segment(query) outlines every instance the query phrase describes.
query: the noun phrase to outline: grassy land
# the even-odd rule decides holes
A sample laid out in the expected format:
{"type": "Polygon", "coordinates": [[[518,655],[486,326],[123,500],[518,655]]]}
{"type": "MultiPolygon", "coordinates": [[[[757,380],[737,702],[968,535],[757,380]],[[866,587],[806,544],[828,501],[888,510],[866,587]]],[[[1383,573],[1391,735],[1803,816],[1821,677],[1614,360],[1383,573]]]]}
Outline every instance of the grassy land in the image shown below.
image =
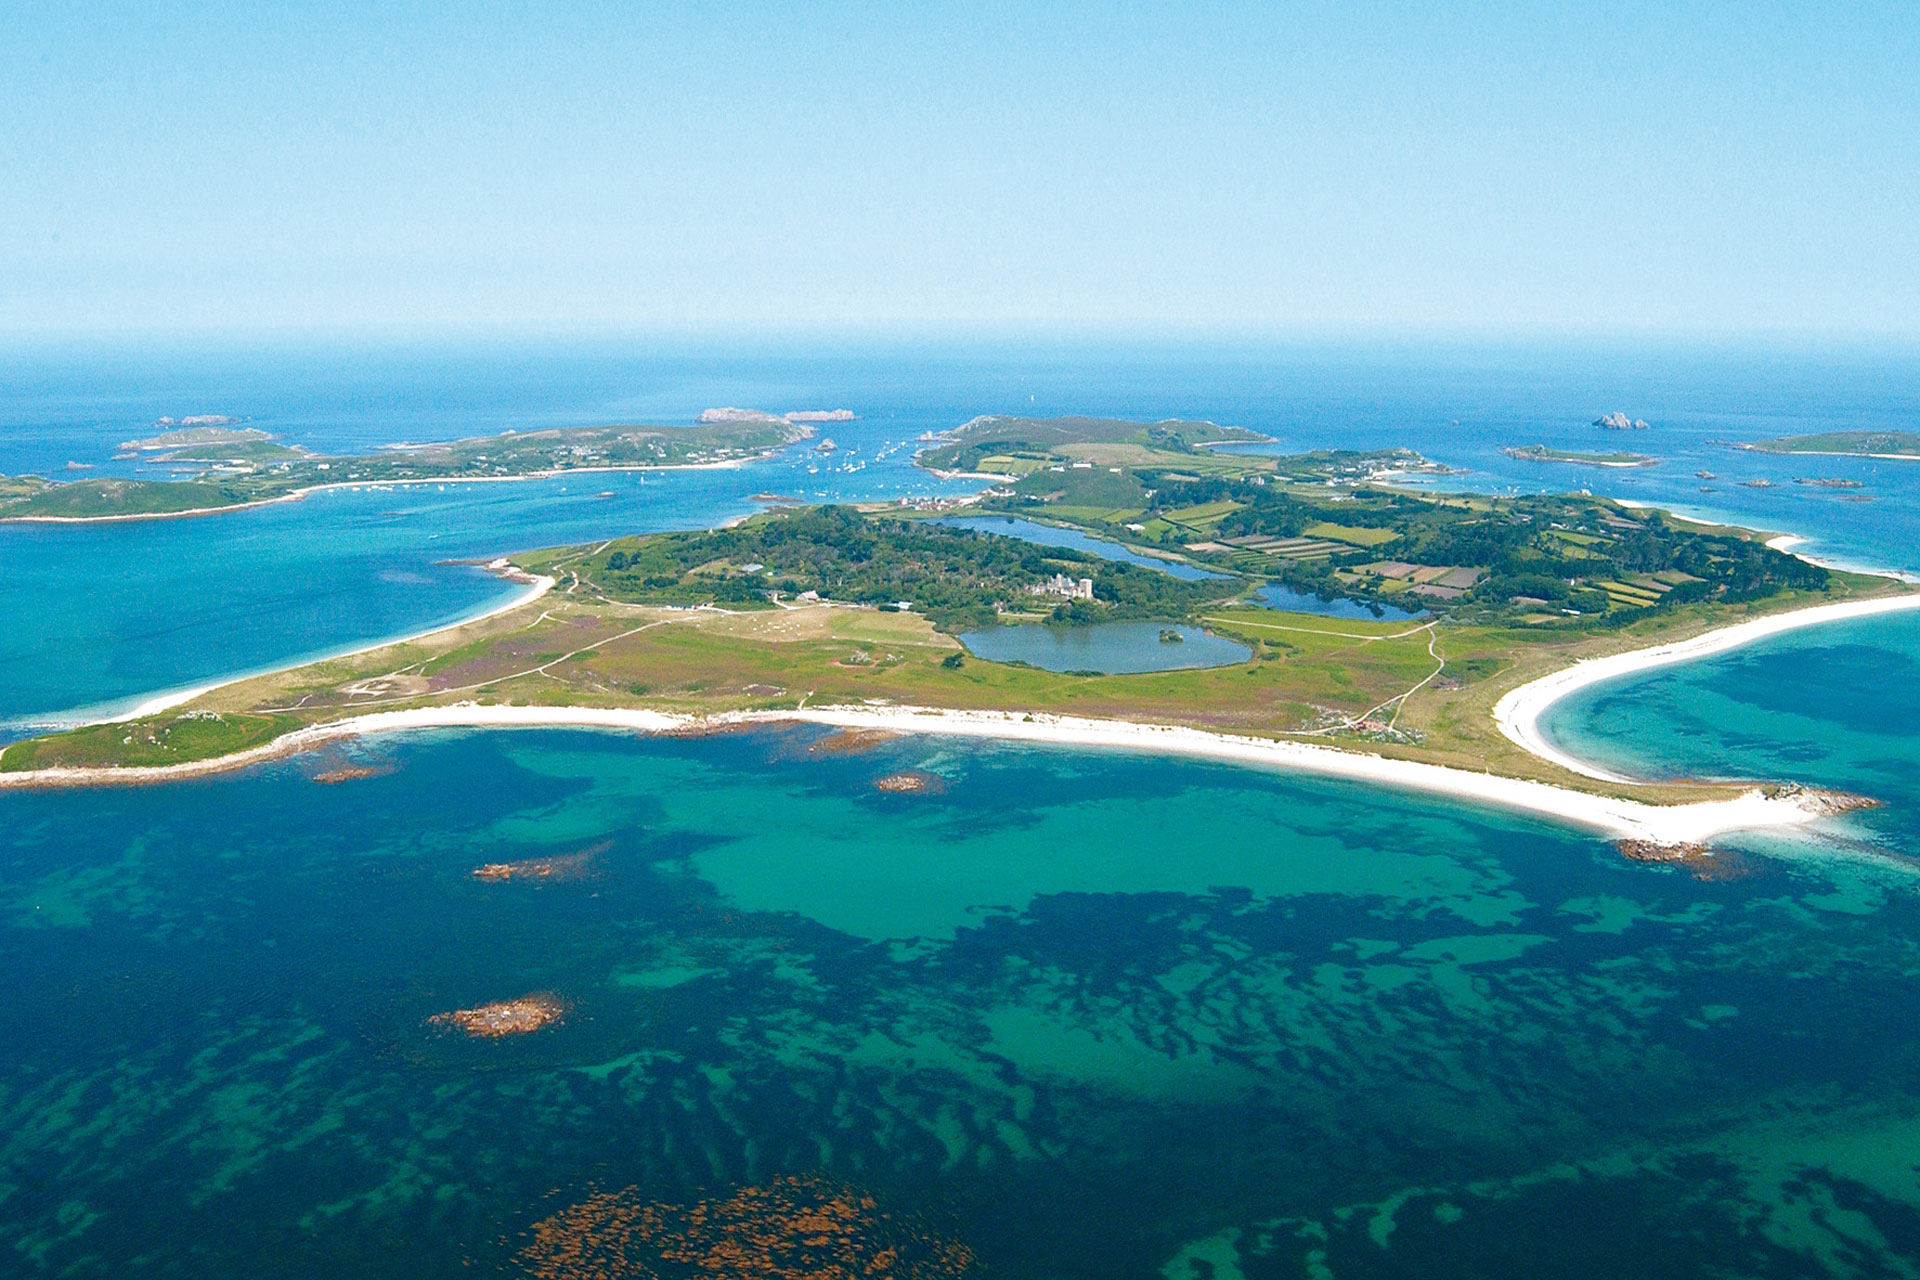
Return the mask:
{"type": "Polygon", "coordinates": [[[89,726],[65,734],[14,744],[0,758],[0,770],[11,771],[50,767],[125,766],[161,766],[219,757],[261,746],[306,722],[295,716],[280,714],[221,713],[199,709],[137,721],[89,726]]]}
{"type": "Polygon", "coordinates": [[[1573,463],[1620,467],[1653,465],[1657,460],[1648,455],[1622,451],[1599,453],[1571,451],[1552,448],[1540,445],[1507,448],[1502,451],[1510,456],[1533,461],[1573,463]]]}
{"type": "MultiPolygon", "coordinates": [[[[1507,690],[1580,660],[1665,643],[1772,612],[1907,591],[1890,580],[1829,571],[1772,550],[1752,531],[1703,526],[1583,495],[1518,497],[1417,494],[1380,487],[1378,476],[1426,464],[1404,451],[1240,458],[1198,451],[1195,425],[989,419],[948,448],[1038,463],[981,508],[1080,526],[1160,554],[1183,554],[1228,576],[1192,581],[1063,549],[840,506],[777,510],[725,530],[661,534],[524,554],[518,562],[559,582],[558,590],[523,608],[398,645],[232,684],[162,716],[42,738],[0,750],[0,772],[51,766],[185,763],[240,751],[294,728],[363,713],[466,701],[642,708],[697,715],[853,702],[1122,718],[1340,746],[1659,801],[1725,795],[1726,786],[1607,787],[1526,754],[1499,734],[1490,711],[1507,690]],[[1075,623],[1120,618],[1191,619],[1250,646],[1249,660],[1220,668],[1134,675],[1068,675],[972,658],[949,633],[971,626],[1039,618],[1075,623]],[[1359,622],[1238,606],[1250,587],[1273,578],[1330,595],[1410,601],[1432,613],[1424,622],[1359,622]],[[1154,465],[1092,464],[1075,453],[1140,450],[1154,465]],[[1093,600],[1067,596],[1056,579],[1093,581],[1093,600]]],[[[553,457],[551,432],[521,458],[553,457]]]]}
{"type": "Polygon", "coordinates": [[[1745,444],[1740,447],[1760,452],[1920,457],[1920,432],[1905,432],[1845,431],[1794,436],[1745,444]]]}
{"type": "Polygon", "coordinates": [[[772,417],[668,428],[623,426],[554,429],[382,450],[369,455],[324,457],[278,443],[260,432],[188,431],[134,443],[151,461],[191,473],[181,480],[90,478],[55,484],[39,477],[0,478],[0,519],[45,518],[87,519],[166,515],[270,501],[322,485],[499,479],[568,470],[714,464],[740,461],[769,453],[805,437],[806,429],[772,417]]]}
{"type": "Polygon", "coordinates": [[[162,715],[32,740],[0,751],[0,772],[64,765],[172,764],[215,757],[255,746],[291,729],[367,712],[462,702],[633,707],[692,714],[866,703],[1049,713],[1178,724],[1207,730],[1320,743],[1660,801],[1690,800],[1725,794],[1725,786],[1613,787],[1569,774],[1520,750],[1498,733],[1490,709],[1506,690],[1577,660],[1678,639],[1744,618],[1833,599],[1835,593],[1787,593],[1750,606],[1696,605],[1650,615],[1630,628],[1598,634],[1473,625],[1358,622],[1260,609],[1222,608],[1198,615],[1209,629],[1242,640],[1254,650],[1250,660],[1221,668],[1136,675],[1076,676],[975,659],[921,615],[833,603],[736,611],[630,605],[599,596],[574,570],[584,554],[549,560],[562,589],[515,611],[386,648],[235,683],[162,715]]]}

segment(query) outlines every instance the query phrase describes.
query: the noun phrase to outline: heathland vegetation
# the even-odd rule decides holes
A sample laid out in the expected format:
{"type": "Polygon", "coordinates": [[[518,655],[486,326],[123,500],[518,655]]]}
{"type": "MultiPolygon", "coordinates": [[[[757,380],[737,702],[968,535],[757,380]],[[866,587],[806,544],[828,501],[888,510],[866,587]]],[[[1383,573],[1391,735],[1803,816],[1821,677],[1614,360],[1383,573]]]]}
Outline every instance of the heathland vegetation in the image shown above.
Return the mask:
{"type": "Polygon", "coordinates": [[[1644,614],[1700,602],[1748,603],[1786,592],[1820,592],[1830,583],[1830,571],[1767,546],[1763,534],[1697,523],[1583,494],[1503,497],[1435,493],[1405,484],[1416,474],[1441,470],[1408,451],[1314,453],[1284,456],[1212,451],[1199,458],[1168,451],[1122,464],[1090,465],[1070,448],[990,493],[977,507],[1068,525],[1144,549],[1178,554],[1199,566],[1326,597],[1402,606],[1461,621],[1582,630],[1618,627],[1644,614]]]}
{"type": "MultiPolygon", "coordinates": [[[[1181,452],[1166,439],[1115,446],[1081,434],[1061,448],[1126,447],[1136,460],[1083,467],[1065,453],[968,505],[1075,527],[1212,569],[1217,576],[1185,579],[1144,566],[931,521],[940,504],[779,508],[727,529],[645,535],[512,557],[556,586],[539,600],[486,620],[362,654],[234,683],[166,712],[16,744],[0,752],[0,773],[53,766],[187,763],[258,745],[292,729],[365,713],[467,702],[647,710],[695,716],[853,704],[1072,714],[1336,744],[1361,740],[1385,755],[1586,785],[1504,738],[1490,712],[1504,691],[1582,659],[1663,643],[1786,609],[1900,593],[1900,583],[1813,566],[1766,546],[1763,536],[1581,496],[1501,498],[1437,494],[1405,488],[1406,476],[1431,467],[1407,452],[1288,456],[1181,452]],[[974,657],[955,634],[996,622],[1084,623],[1123,618],[1195,623],[1246,645],[1246,660],[1208,669],[1108,675],[1059,673],[974,657]],[[1304,590],[1420,609],[1415,620],[1354,620],[1258,607],[1253,594],[1274,579],[1304,590]]],[[[1661,794],[1697,797],[1703,789],[1671,786],[1661,794]]]]}
{"type": "Polygon", "coordinates": [[[1800,435],[1742,444],[1741,448],[1759,452],[1805,454],[1854,455],[1920,460],[1920,432],[1902,431],[1841,431],[1800,435]]]}

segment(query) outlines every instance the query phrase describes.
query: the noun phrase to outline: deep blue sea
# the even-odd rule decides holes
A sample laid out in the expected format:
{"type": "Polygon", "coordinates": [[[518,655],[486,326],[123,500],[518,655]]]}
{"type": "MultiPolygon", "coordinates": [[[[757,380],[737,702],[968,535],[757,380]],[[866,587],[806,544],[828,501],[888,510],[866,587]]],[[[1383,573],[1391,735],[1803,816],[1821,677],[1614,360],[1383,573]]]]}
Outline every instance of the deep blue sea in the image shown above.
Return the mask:
{"type": "MultiPolygon", "coordinates": [[[[1809,840],[1747,843],[1755,874],[1715,884],[1618,858],[1604,842],[1544,823],[1352,786],[1147,758],[903,738],[854,756],[810,751],[811,731],[671,742],[562,731],[405,734],[175,787],[0,795],[0,1275],[42,1276],[753,1276],[1575,1277],[1920,1276],[1920,624],[1908,617],[1821,629],[1592,690],[1557,709],[1549,731],[1574,750],[1645,775],[1794,778],[1886,799],[1809,840]],[[561,1020],[522,1038],[470,1039],[441,1016],[522,997],[561,1020]],[[913,795],[873,787],[904,768],[936,781],[913,795]],[[490,864],[543,865],[536,878],[476,878],[490,864]]],[[[568,423],[692,421],[705,407],[851,408],[830,462],[804,450],[747,469],[332,493],[206,519],[0,528],[0,720],[24,726],[418,630],[497,603],[512,587],[452,561],[643,530],[706,525],[755,509],[754,494],[872,499],[941,490],[909,461],[915,437],[991,412],[1209,418],[1273,433],[1282,448],[1408,446],[1464,471],[1446,483],[1481,490],[1584,488],[1809,538],[1804,551],[1848,564],[1920,571],[1920,463],[1764,458],[1720,441],[1920,422],[1920,356],[1898,351],[1098,343],[842,341],[16,351],[0,356],[0,474],[95,466],[163,416],[222,413],[329,450],[568,423]],[[1518,462],[1503,446],[1649,452],[1660,465],[1629,471],[1518,462]],[[1627,436],[1588,425],[1616,408],[1655,425],[1627,436]],[[1831,475],[1863,480],[1857,491],[1794,484],[1831,475]]]]}

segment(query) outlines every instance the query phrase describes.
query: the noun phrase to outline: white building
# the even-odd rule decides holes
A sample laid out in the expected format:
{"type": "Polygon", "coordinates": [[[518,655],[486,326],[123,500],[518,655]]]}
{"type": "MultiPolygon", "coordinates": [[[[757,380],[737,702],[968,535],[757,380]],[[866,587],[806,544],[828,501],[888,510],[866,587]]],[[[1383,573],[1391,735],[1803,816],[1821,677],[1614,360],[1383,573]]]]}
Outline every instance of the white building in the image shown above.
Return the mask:
{"type": "Polygon", "coordinates": [[[1094,595],[1092,578],[1084,578],[1076,580],[1063,574],[1055,574],[1044,584],[1034,586],[1029,590],[1038,595],[1057,595],[1072,599],[1092,600],[1094,595]]]}

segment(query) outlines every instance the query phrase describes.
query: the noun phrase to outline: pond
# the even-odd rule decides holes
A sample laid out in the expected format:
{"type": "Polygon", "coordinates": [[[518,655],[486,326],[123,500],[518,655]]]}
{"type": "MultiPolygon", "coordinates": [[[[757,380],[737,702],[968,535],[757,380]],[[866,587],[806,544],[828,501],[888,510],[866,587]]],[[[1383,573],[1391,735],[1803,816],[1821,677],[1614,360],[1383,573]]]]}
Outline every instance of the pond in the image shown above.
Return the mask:
{"type": "Polygon", "coordinates": [[[1226,576],[1181,562],[1140,554],[1118,543],[1083,533],[1077,530],[1048,525],[1015,517],[995,516],[938,518],[935,523],[1015,537],[1043,545],[1073,549],[1112,560],[1160,570],[1180,579],[1199,580],[1226,576]]]}
{"type": "Polygon", "coordinates": [[[1310,593],[1298,592],[1275,582],[1260,589],[1249,598],[1252,602],[1274,609],[1329,617],[1362,620],[1414,620],[1426,616],[1421,612],[1415,612],[1389,605],[1377,605],[1345,599],[1326,600],[1310,593]]]}
{"type": "Polygon", "coordinates": [[[1225,666],[1245,661],[1252,655],[1249,647],[1190,625],[1135,621],[1076,626],[1026,624],[988,628],[961,634],[960,639],[975,656],[994,661],[1019,661],[1048,671],[1122,674],[1225,666]],[[1162,637],[1180,635],[1178,642],[1162,637]]]}

